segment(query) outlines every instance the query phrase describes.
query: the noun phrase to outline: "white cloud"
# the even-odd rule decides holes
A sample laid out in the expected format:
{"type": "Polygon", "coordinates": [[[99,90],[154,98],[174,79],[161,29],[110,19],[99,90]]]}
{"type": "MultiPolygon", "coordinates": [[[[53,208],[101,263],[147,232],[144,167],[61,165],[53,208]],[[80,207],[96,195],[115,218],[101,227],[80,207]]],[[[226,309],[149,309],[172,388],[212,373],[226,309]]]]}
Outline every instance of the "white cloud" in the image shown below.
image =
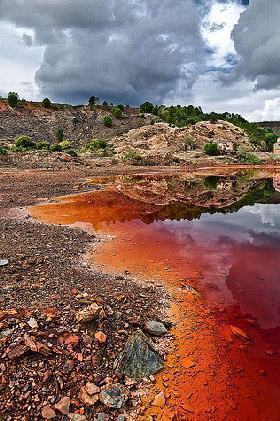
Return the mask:
{"type": "Polygon", "coordinates": [[[277,98],[265,100],[263,109],[258,109],[249,114],[248,118],[252,121],[266,121],[273,120],[275,121],[280,120],[280,97],[277,97],[277,98]]]}

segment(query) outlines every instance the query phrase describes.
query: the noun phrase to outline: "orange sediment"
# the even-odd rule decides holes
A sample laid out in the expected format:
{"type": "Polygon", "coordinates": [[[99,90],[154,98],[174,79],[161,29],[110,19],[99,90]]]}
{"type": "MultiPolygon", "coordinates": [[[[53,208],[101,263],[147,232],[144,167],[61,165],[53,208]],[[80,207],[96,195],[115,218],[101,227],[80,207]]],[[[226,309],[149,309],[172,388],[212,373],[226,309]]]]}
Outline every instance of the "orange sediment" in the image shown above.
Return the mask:
{"type": "MultiPolygon", "coordinates": [[[[262,286],[269,279],[274,289],[278,288],[273,276],[280,267],[277,263],[278,247],[255,247],[245,244],[213,245],[207,232],[203,232],[204,237],[195,244],[189,230],[190,226],[178,233],[172,223],[166,226],[159,221],[154,221],[153,214],[160,210],[156,205],[131,199],[114,190],[97,192],[65,198],[57,203],[31,207],[32,217],[49,223],[64,224],[86,223],[91,225],[95,231],[112,236],[111,241],[104,241],[92,254],[92,261],[99,267],[115,273],[127,271],[142,279],[153,279],[163,284],[171,297],[170,315],[175,324],[171,332],[174,337],[164,370],[156,376],[156,382],[151,393],[143,403],[146,409],[143,413],[143,419],[155,418],[165,420],[280,420],[280,366],[279,362],[280,334],[277,322],[266,330],[258,324],[261,316],[265,323],[275,316],[275,312],[269,313],[268,306],[261,302],[262,286]],[[164,397],[159,406],[153,404],[154,398],[161,391],[164,397]],[[256,273],[263,279],[254,293],[256,273]],[[230,257],[230,271],[227,273],[227,264],[230,257]]],[[[278,304],[271,297],[271,306],[278,304]]]]}

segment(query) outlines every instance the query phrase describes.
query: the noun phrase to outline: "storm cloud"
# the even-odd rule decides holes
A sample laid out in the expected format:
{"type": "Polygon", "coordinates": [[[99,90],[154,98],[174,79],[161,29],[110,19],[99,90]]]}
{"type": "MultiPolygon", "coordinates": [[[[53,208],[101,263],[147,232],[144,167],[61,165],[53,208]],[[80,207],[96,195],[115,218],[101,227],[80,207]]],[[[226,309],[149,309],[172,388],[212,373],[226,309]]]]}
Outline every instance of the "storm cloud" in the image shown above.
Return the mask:
{"type": "Polygon", "coordinates": [[[256,89],[265,89],[269,90],[280,86],[280,75],[279,71],[280,65],[280,28],[279,24],[280,18],[280,4],[279,0],[271,0],[267,1],[259,0],[250,0],[250,5],[241,15],[238,23],[235,27],[232,34],[236,51],[240,58],[237,70],[238,77],[244,77],[255,82],[256,89]]]}
{"type": "Polygon", "coordinates": [[[84,0],[81,4],[80,0],[46,0],[38,2],[37,0],[1,0],[0,5],[0,14],[1,18],[13,23],[18,27],[33,29],[35,39],[25,38],[26,43],[45,46],[43,61],[36,74],[36,80],[39,85],[41,93],[62,101],[83,102],[93,93],[101,98],[135,104],[147,99],[160,102],[183,81],[185,88],[190,91],[193,84],[204,65],[204,46],[200,31],[200,17],[198,8],[192,0],[145,0],[84,0]]]}

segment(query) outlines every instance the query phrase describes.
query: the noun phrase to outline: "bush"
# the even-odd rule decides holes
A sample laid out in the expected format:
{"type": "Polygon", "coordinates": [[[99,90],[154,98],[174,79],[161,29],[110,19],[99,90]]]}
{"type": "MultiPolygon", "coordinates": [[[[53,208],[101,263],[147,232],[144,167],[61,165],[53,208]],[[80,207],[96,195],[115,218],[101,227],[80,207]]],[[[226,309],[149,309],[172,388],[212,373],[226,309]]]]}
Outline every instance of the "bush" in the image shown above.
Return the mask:
{"type": "Polygon", "coordinates": [[[120,108],[116,107],[112,110],[112,112],[113,116],[117,118],[120,118],[121,117],[123,112],[120,108]]]}
{"type": "Polygon", "coordinates": [[[118,104],[116,108],[120,109],[122,112],[123,112],[125,108],[123,104],[119,104],[119,106],[118,104]]]}
{"type": "Polygon", "coordinates": [[[73,157],[77,157],[78,156],[77,152],[73,149],[69,149],[65,152],[68,154],[72,156],[73,157]]]}
{"type": "Polygon", "coordinates": [[[87,149],[93,151],[94,151],[98,149],[106,149],[108,145],[106,140],[102,139],[94,139],[88,144],[87,149]]]}
{"type": "Polygon", "coordinates": [[[32,149],[36,149],[36,143],[28,136],[21,136],[17,138],[15,144],[16,148],[32,149]]]}
{"type": "Polygon", "coordinates": [[[50,102],[49,98],[45,98],[42,102],[42,106],[45,108],[50,108],[52,104],[51,105],[51,100],[50,102]]]}
{"type": "Polygon", "coordinates": [[[59,143],[59,146],[60,144],[62,150],[65,151],[68,149],[70,149],[72,146],[72,142],[65,140],[59,143]]]}
{"type": "Polygon", "coordinates": [[[111,127],[112,125],[112,120],[111,116],[108,115],[104,117],[103,122],[106,127],[111,127]]]}
{"type": "Polygon", "coordinates": [[[95,96],[91,96],[88,101],[88,105],[92,108],[96,105],[98,105],[99,99],[99,98],[95,96]]]}
{"type": "Polygon", "coordinates": [[[16,107],[19,101],[19,97],[17,93],[15,92],[9,92],[8,95],[8,102],[9,106],[13,108],[16,107]]]}
{"type": "Polygon", "coordinates": [[[277,141],[277,135],[276,135],[273,133],[266,133],[265,135],[265,139],[266,149],[269,151],[273,151],[273,147],[274,145],[277,141]]]}
{"type": "Polygon", "coordinates": [[[140,105],[140,112],[143,113],[153,113],[154,107],[155,106],[151,103],[147,101],[146,102],[140,105]]]}
{"type": "Polygon", "coordinates": [[[50,144],[48,142],[44,141],[40,141],[38,142],[37,142],[36,146],[38,150],[49,150],[50,146],[50,144]]]}
{"type": "Polygon", "coordinates": [[[260,164],[262,160],[255,155],[246,151],[240,150],[239,150],[237,154],[240,162],[242,163],[255,164],[260,164]]]}
{"type": "Polygon", "coordinates": [[[136,163],[139,163],[142,159],[142,157],[140,153],[136,151],[129,151],[124,155],[123,159],[126,161],[132,161],[136,163]]]}
{"type": "Polygon", "coordinates": [[[215,156],[219,155],[218,144],[214,142],[210,142],[204,145],[204,151],[207,155],[211,156],[215,156]]]}
{"type": "Polygon", "coordinates": [[[50,151],[53,152],[62,152],[62,148],[60,144],[58,143],[54,143],[56,144],[52,144],[50,147],[50,151]]]}
{"type": "Polygon", "coordinates": [[[0,155],[6,155],[7,153],[7,151],[4,147],[0,146],[0,155]]]}
{"type": "Polygon", "coordinates": [[[64,130],[62,128],[58,128],[56,131],[56,138],[58,142],[62,142],[64,139],[64,130]]]}

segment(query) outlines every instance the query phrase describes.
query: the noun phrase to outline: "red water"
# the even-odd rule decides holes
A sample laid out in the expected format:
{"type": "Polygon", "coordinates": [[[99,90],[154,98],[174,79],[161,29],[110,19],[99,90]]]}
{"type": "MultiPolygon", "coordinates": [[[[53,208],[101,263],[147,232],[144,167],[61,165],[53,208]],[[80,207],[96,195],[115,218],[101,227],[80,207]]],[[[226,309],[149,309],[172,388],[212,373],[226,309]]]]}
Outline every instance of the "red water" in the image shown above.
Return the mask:
{"type": "Polygon", "coordinates": [[[277,229],[277,207],[256,206],[233,214],[203,214],[199,220],[159,220],[158,215],[163,208],[152,203],[135,200],[113,190],[95,192],[63,199],[57,203],[32,207],[31,212],[34,217],[44,221],[59,224],[88,223],[99,233],[113,235],[92,253],[92,261],[105,271],[122,272],[126,270],[143,279],[156,279],[164,285],[172,297],[170,313],[177,326],[171,331],[174,336],[174,345],[171,349],[163,372],[158,375],[154,389],[144,402],[145,409],[143,420],[153,415],[159,420],[280,420],[280,268],[280,238],[277,229]],[[162,391],[165,397],[165,407],[153,406],[153,396],[162,391]],[[198,293],[189,292],[185,285],[191,285],[198,293]],[[263,222],[264,214],[269,221],[263,222]]]}

